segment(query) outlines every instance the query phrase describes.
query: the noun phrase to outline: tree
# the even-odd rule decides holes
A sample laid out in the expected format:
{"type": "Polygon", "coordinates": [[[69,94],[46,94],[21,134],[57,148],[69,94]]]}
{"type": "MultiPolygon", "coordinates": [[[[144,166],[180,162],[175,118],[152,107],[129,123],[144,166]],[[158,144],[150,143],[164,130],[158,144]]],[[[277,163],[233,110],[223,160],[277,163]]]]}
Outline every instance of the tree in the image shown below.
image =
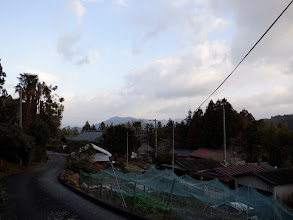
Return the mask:
{"type": "Polygon", "coordinates": [[[0,61],[0,96],[4,96],[2,95],[6,94],[6,91],[3,87],[3,86],[5,82],[6,73],[4,72],[1,64],[1,58],[0,61]]]}
{"type": "Polygon", "coordinates": [[[59,138],[61,138],[66,135],[78,135],[79,133],[76,127],[70,128],[72,127],[68,126],[63,128],[60,130],[60,133],[59,138]]]}
{"type": "Polygon", "coordinates": [[[101,130],[102,131],[106,129],[105,123],[102,121],[99,126],[98,130],[101,130]]]}
{"type": "Polygon", "coordinates": [[[139,140],[132,129],[126,128],[126,126],[124,125],[117,125],[115,126],[110,126],[103,135],[103,137],[98,144],[102,147],[108,150],[113,154],[119,156],[124,156],[126,152],[127,142],[127,131],[129,136],[128,139],[129,153],[134,150],[135,150],[140,146],[140,142],[139,140]]]}
{"type": "Polygon", "coordinates": [[[97,130],[94,124],[92,124],[92,127],[91,125],[90,130],[97,130]]]}
{"type": "Polygon", "coordinates": [[[54,141],[58,136],[59,126],[61,125],[62,115],[64,108],[63,104],[64,98],[58,96],[55,92],[58,87],[56,86],[48,85],[44,82],[39,81],[38,76],[34,74],[24,73],[19,76],[19,84],[15,87],[17,92],[19,92],[21,88],[23,90],[22,97],[24,102],[23,106],[23,129],[26,134],[32,135],[35,139],[37,145],[42,145],[44,150],[45,145],[50,141],[54,141]]]}
{"type": "Polygon", "coordinates": [[[86,122],[82,129],[81,133],[82,133],[87,130],[91,130],[91,127],[88,121],[86,121],[86,122]]]}

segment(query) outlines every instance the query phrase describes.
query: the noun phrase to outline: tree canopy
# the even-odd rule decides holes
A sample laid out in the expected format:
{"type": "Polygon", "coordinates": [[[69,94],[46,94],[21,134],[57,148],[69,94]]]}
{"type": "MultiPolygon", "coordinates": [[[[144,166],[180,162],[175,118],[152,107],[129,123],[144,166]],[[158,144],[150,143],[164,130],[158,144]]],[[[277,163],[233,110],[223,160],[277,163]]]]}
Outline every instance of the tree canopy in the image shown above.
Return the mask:
{"type": "Polygon", "coordinates": [[[15,157],[28,164],[35,154],[42,154],[41,158],[45,156],[45,146],[58,140],[58,133],[61,122],[64,109],[63,103],[64,99],[60,97],[56,94],[57,86],[48,85],[44,82],[40,81],[37,75],[28,73],[22,73],[18,78],[19,82],[15,88],[17,93],[22,94],[22,112],[20,112],[20,100],[12,98],[12,96],[8,95],[4,87],[6,73],[4,73],[0,62],[0,88],[1,92],[0,101],[0,112],[1,140],[1,158],[15,161],[15,157]],[[20,113],[21,113],[23,121],[21,129],[20,118],[20,113]],[[15,155],[11,157],[11,152],[15,155]]]}

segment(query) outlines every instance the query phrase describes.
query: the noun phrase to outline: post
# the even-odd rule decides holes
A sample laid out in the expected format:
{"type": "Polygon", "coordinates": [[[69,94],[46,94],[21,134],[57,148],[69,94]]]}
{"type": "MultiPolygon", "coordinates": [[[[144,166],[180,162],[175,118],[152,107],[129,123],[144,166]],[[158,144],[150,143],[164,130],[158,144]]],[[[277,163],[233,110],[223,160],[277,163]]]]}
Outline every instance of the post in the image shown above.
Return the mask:
{"type": "Polygon", "coordinates": [[[22,87],[20,87],[20,91],[19,104],[19,127],[22,128],[22,87]]]}
{"type": "Polygon", "coordinates": [[[128,131],[127,133],[127,168],[128,166],[128,131]]]}
{"type": "MultiPolygon", "coordinates": [[[[174,178],[171,188],[170,194],[168,200],[167,205],[167,209],[169,206],[171,201],[172,204],[172,195],[174,186],[176,179],[174,178]]],[[[171,216],[172,209],[172,205],[171,203],[170,214],[171,216]]],[[[163,219],[165,219],[165,217],[167,210],[166,211],[164,214],[163,219]]]]}
{"type": "Polygon", "coordinates": [[[225,113],[224,102],[223,104],[223,139],[224,155],[224,165],[227,166],[226,155],[226,135],[225,120],[225,113]]]}
{"type": "Polygon", "coordinates": [[[136,183],[135,181],[134,190],[134,196],[133,209],[133,213],[135,213],[136,197],[136,183]]]}
{"type": "Polygon", "coordinates": [[[172,171],[174,174],[174,129],[175,125],[173,120],[173,138],[172,151],[172,171]]]}
{"type": "Polygon", "coordinates": [[[156,152],[155,153],[155,157],[157,157],[157,122],[156,124],[157,120],[155,118],[155,146],[156,152]]]}

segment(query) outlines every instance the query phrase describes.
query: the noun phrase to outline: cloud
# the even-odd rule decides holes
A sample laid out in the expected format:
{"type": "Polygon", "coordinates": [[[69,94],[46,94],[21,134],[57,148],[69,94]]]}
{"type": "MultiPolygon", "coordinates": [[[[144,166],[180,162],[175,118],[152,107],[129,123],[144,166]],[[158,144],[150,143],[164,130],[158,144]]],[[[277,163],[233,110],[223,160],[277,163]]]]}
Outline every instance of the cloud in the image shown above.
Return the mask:
{"type": "MultiPolygon", "coordinates": [[[[261,0],[256,2],[252,0],[238,2],[231,0],[211,1],[209,2],[215,13],[220,14],[224,16],[228,14],[232,16],[235,32],[232,42],[231,47],[233,62],[239,62],[242,58],[256,42],[285,8],[290,1],[283,1],[261,0]]],[[[266,58],[268,62],[276,61],[286,56],[290,56],[293,49],[293,45],[287,43],[292,37],[293,33],[293,29],[291,22],[293,19],[293,7],[291,6],[277,22],[258,45],[253,52],[253,56],[248,57],[247,61],[253,61],[257,58],[266,58]]]]}
{"type": "Polygon", "coordinates": [[[127,88],[128,88],[126,96],[131,95],[139,95],[146,94],[154,98],[168,99],[192,97],[196,96],[205,95],[210,91],[223,76],[230,66],[229,59],[229,49],[225,46],[224,42],[213,43],[205,42],[205,43],[198,45],[187,51],[182,52],[174,57],[157,60],[146,66],[134,70],[126,76],[127,88]]]}
{"type": "MultiPolygon", "coordinates": [[[[232,1],[212,1],[208,4],[204,1],[193,1],[189,0],[173,1],[169,4],[156,0],[151,2],[157,6],[149,4],[145,11],[137,11],[131,16],[136,33],[133,42],[133,51],[143,55],[143,45],[155,45],[160,37],[167,40],[166,34],[176,36],[175,44],[178,44],[178,51],[153,60],[144,65],[131,70],[125,77],[125,84],[118,88],[95,94],[87,98],[81,97],[68,100],[67,110],[74,115],[95,115],[100,118],[93,122],[100,122],[115,115],[142,118],[173,119],[186,117],[188,109],[195,110],[228,75],[256,41],[282,10],[287,3],[276,3],[276,1],[246,1],[240,2],[232,1]],[[91,108],[82,108],[79,106],[91,106],[91,108]],[[225,36],[217,36],[222,31],[225,36]]],[[[258,119],[280,114],[292,114],[293,104],[291,93],[293,89],[293,45],[289,44],[293,35],[292,25],[290,24],[293,14],[288,11],[268,34],[221,88],[212,96],[213,100],[221,99],[226,97],[236,110],[240,111],[245,108],[249,111],[258,119]]],[[[201,108],[205,111],[206,102],[201,108]]],[[[131,50],[125,52],[130,55],[131,50]]],[[[152,50],[162,49],[159,47],[152,50]]]]}
{"type": "Polygon", "coordinates": [[[224,29],[227,25],[226,20],[216,16],[210,8],[206,7],[202,1],[182,0],[184,1],[171,1],[171,4],[166,4],[165,1],[151,1],[144,4],[146,5],[141,7],[145,8],[144,12],[140,10],[132,14],[130,18],[131,22],[137,33],[133,43],[133,51],[141,50],[146,44],[153,45],[160,44],[160,40],[162,41],[167,32],[169,36],[166,40],[168,41],[170,37],[177,39],[174,43],[178,45],[190,46],[196,43],[206,41],[211,33],[224,29]]]}
{"type": "Polygon", "coordinates": [[[42,71],[38,69],[33,68],[26,66],[19,66],[18,65],[17,70],[18,68],[21,73],[29,73],[38,75],[40,81],[43,81],[47,83],[48,84],[54,84],[52,85],[60,84],[62,82],[60,78],[55,75],[57,74],[53,74],[42,71]]]}
{"type": "Polygon", "coordinates": [[[81,3],[80,0],[66,0],[66,4],[68,8],[74,12],[78,19],[78,23],[80,24],[82,23],[82,19],[85,12],[85,9],[81,3]]]}
{"type": "Polygon", "coordinates": [[[117,4],[124,7],[128,6],[127,0],[115,0],[116,4],[117,4]]]}
{"type": "Polygon", "coordinates": [[[81,39],[81,34],[80,30],[75,32],[67,33],[60,36],[57,43],[57,53],[62,56],[65,60],[77,65],[93,64],[94,63],[99,59],[99,54],[97,51],[93,51],[85,52],[81,49],[78,48],[78,45],[81,39]]]}

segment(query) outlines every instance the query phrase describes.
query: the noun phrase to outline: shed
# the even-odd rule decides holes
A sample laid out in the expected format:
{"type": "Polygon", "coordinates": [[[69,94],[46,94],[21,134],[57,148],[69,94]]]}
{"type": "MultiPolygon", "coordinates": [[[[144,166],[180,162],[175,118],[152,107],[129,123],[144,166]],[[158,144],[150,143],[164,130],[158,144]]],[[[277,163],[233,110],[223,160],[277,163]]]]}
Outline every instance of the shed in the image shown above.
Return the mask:
{"type": "Polygon", "coordinates": [[[109,159],[112,155],[111,153],[104,149],[94,144],[91,144],[94,149],[95,149],[97,153],[96,154],[92,156],[94,162],[107,162],[111,159],[109,159]]]}
{"type": "Polygon", "coordinates": [[[244,174],[252,172],[258,172],[265,171],[265,169],[259,166],[252,164],[247,164],[245,165],[235,166],[219,167],[203,172],[197,172],[196,174],[200,177],[208,179],[218,179],[224,183],[228,184],[232,188],[237,187],[235,180],[235,176],[237,175],[244,174]]]}
{"type": "Polygon", "coordinates": [[[239,187],[245,185],[249,185],[253,187],[261,192],[265,193],[265,194],[273,196],[273,198],[280,200],[287,205],[290,204],[291,208],[293,208],[293,169],[276,169],[272,170],[259,172],[252,172],[244,174],[240,174],[235,176],[237,185],[239,187]]]}

